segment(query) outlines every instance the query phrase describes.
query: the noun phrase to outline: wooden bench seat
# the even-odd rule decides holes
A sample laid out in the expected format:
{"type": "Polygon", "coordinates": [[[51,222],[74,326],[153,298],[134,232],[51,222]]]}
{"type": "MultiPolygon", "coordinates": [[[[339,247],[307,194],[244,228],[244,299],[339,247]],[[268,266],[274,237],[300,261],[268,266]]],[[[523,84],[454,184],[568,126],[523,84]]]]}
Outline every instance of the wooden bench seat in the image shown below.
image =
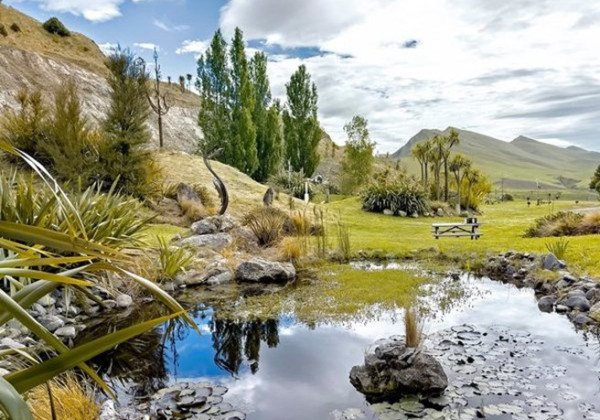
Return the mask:
{"type": "Polygon", "coordinates": [[[432,224],[433,231],[432,232],[436,240],[442,237],[470,237],[471,240],[478,239],[482,234],[478,232],[478,228],[480,227],[480,223],[467,223],[458,222],[454,223],[438,223],[432,224]]]}

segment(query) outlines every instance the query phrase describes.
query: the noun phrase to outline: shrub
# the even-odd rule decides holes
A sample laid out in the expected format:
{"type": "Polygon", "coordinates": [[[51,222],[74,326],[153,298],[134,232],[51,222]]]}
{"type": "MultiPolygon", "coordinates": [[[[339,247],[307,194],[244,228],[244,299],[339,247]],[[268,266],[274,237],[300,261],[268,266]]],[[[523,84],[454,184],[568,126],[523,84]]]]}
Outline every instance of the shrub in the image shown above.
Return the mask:
{"type": "Polygon", "coordinates": [[[572,212],[559,212],[536,219],[533,225],[527,229],[524,235],[526,237],[540,237],[563,236],[570,236],[582,234],[581,226],[584,218],[584,215],[572,212]]]}
{"type": "Polygon", "coordinates": [[[414,178],[401,174],[394,176],[388,171],[376,177],[365,189],[361,194],[362,205],[364,210],[372,212],[382,212],[386,209],[390,209],[396,216],[401,211],[410,215],[415,213],[421,215],[429,212],[429,203],[427,198],[427,194],[421,183],[414,178]]]}
{"type": "Polygon", "coordinates": [[[283,259],[289,260],[294,263],[300,259],[303,255],[306,248],[303,239],[299,237],[286,237],[280,242],[281,255],[283,259]]]}
{"type": "Polygon", "coordinates": [[[8,32],[4,24],[0,23],[0,35],[7,36],[8,36],[8,32]]]}
{"type": "Polygon", "coordinates": [[[28,395],[28,403],[35,419],[46,420],[53,419],[53,410],[57,419],[84,420],[99,418],[100,414],[100,407],[96,404],[94,391],[90,387],[86,385],[72,373],[68,373],[59,378],[52,380],[49,384],[51,391],[51,396],[46,385],[35,387],[28,395]],[[54,410],[51,407],[50,397],[53,399],[54,410]]]}
{"type": "MultiPolygon", "coordinates": [[[[209,210],[215,207],[213,198],[210,193],[208,188],[202,185],[197,183],[189,184],[189,185],[199,198],[203,206],[209,210]]],[[[168,182],[162,185],[162,195],[168,198],[175,199],[177,198],[177,191],[179,183],[168,182]]]]}
{"type": "Polygon", "coordinates": [[[351,257],[351,246],[349,233],[348,226],[339,219],[337,223],[338,229],[338,248],[340,252],[342,258],[344,262],[348,262],[351,257]]]}
{"type": "Polygon", "coordinates": [[[596,213],[586,214],[583,219],[580,226],[580,230],[581,234],[600,234],[600,212],[596,213]]]}
{"type": "Polygon", "coordinates": [[[557,239],[557,241],[545,244],[546,248],[550,253],[554,254],[557,258],[562,260],[565,256],[569,246],[569,241],[563,238],[557,239]]]}
{"type": "Polygon", "coordinates": [[[193,256],[188,253],[184,248],[174,248],[169,245],[165,238],[159,236],[157,238],[159,246],[158,251],[159,251],[158,270],[158,280],[161,281],[174,279],[177,274],[188,267],[193,259],[193,256]]]}
{"type": "Polygon", "coordinates": [[[69,31],[59,19],[55,17],[52,17],[42,24],[43,28],[48,32],[52,34],[56,34],[62,37],[66,37],[71,35],[70,31],[69,31]]]}
{"type": "Polygon", "coordinates": [[[248,226],[257,238],[259,245],[267,247],[272,245],[278,241],[281,237],[284,225],[289,217],[282,211],[272,207],[260,207],[248,214],[244,219],[244,225],[248,226]]]}
{"type": "MultiPolygon", "coordinates": [[[[282,171],[269,178],[269,183],[275,187],[278,187],[286,193],[292,196],[300,199],[304,199],[304,195],[306,191],[306,177],[303,172],[288,172],[282,171]]],[[[311,182],[308,182],[308,189],[309,197],[311,197],[315,194],[314,186],[311,182]]]]}
{"type": "Polygon", "coordinates": [[[12,23],[10,27],[10,29],[14,32],[21,32],[21,30],[20,26],[16,23],[12,23]]]}

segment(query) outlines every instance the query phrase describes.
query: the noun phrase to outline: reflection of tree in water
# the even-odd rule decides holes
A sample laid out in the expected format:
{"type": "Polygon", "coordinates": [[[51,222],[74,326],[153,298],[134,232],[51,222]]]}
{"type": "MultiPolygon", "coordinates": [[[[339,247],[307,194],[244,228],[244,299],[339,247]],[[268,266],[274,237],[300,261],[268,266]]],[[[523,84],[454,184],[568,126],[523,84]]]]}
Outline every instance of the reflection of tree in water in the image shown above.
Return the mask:
{"type": "Polygon", "coordinates": [[[244,356],[247,361],[253,374],[258,371],[259,363],[259,358],[261,342],[266,343],[269,348],[275,347],[279,344],[278,325],[278,321],[273,319],[262,321],[257,320],[245,322],[237,322],[230,320],[226,320],[215,317],[212,322],[212,333],[213,347],[216,351],[215,358],[215,364],[226,371],[235,376],[239,373],[240,368],[244,361],[244,356]]]}

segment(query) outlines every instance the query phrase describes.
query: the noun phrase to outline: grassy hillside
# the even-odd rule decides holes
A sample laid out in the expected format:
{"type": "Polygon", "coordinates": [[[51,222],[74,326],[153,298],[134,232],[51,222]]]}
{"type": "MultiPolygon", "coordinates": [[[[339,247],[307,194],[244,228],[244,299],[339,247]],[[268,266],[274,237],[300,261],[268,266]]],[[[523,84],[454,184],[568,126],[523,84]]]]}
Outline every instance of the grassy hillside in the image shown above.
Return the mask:
{"type": "MultiPolygon", "coordinates": [[[[538,184],[542,189],[570,189],[577,188],[586,189],[590,178],[600,161],[600,153],[587,151],[576,147],[562,148],[521,136],[511,142],[506,142],[471,131],[457,129],[461,142],[455,151],[470,157],[479,168],[491,178],[493,182],[500,184],[504,179],[504,188],[518,190],[537,189],[538,184]]],[[[418,165],[410,152],[414,145],[438,134],[449,134],[450,127],[443,131],[435,130],[422,130],[409,140],[407,144],[394,153],[391,157],[399,158],[414,172],[418,172],[418,165]]]]}

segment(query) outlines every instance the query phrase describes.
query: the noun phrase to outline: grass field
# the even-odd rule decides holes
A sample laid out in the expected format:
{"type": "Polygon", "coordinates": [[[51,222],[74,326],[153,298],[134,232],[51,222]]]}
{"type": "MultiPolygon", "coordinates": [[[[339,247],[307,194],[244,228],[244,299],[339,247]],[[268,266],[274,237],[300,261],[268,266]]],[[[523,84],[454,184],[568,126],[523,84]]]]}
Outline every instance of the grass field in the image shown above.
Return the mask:
{"type": "MultiPolygon", "coordinates": [[[[546,244],[557,240],[557,238],[524,238],[523,234],[526,229],[537,218],[557,211],[597,207],[599,202],[588,202],[558,201],[551,205],[533,206],[528,208],[524,201],[518,201],[493,205],[483,206],[479,221],[483,224],[480,230],[483,235],[479,240],[473,241],[468,238],[443,238],[435,240],[431,232],[431,224],[437,222],[461,221],[461,218],[421,218],[417,219],[396,217],[364,212],[357,198],[350,198],[329,204],[326,208],[331,215],[340,216],[349,228],[353,251],[364,250],[381,250],[401,256],[410,255],[412,251],[426,250],[432,248],[441,253],[467,257],[474,256],[482,256],[488,253],[512,250],[531,252],[546,252],[546,244]]],[[[600,235],[569,237],[569,247],[565,258],[571,267],[593,276],[600,276],[600,235]]]]}

